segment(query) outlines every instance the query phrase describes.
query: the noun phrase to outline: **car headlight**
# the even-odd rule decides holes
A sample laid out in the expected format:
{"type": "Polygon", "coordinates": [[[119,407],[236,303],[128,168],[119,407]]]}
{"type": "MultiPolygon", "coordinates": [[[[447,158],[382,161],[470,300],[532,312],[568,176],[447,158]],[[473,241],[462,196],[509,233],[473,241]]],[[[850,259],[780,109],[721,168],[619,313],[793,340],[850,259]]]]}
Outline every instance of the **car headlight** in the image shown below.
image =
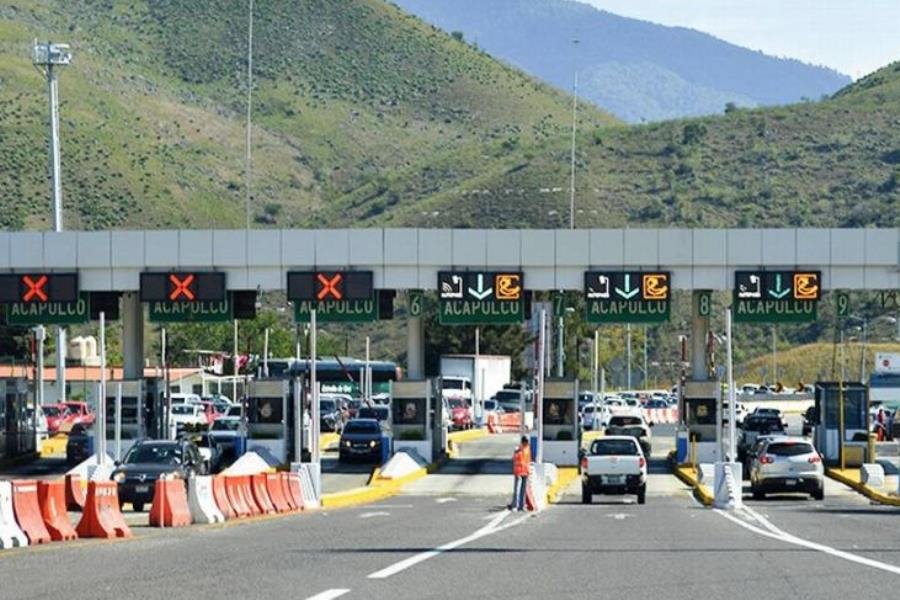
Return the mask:
{"type": "Polygon", "coordinates": [[[377,442],[375,440],[371,440],[369,444],[370,448],[374,448],[376,446],[377,442]]]}
{"type": "Polygon", "coordinates": [[[351,442],[349,440],[345,440],[344,443],[345,447],[349,447],[351,446],[351,442]]]}
{"type": "Polygon", "coordinates": [[[123,472],[118,472],[113,475],[113,480],[117,483],[123,483],[125,480],[125,473],[123,472]]]}

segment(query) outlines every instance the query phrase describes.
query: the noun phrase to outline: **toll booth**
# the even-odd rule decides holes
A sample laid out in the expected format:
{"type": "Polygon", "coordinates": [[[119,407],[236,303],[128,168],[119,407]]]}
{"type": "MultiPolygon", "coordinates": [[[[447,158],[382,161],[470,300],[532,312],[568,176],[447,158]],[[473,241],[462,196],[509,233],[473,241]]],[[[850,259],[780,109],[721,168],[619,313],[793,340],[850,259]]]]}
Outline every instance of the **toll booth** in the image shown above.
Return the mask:
{"type": "Polygon", "coordinates": [[[815,386],[815,408],[813,416],[813,438],[815,446],[828,465],[839,465],[842,444],[844,449],[846,466],[859,466],[864,462],[868,436],[869,391],[865,384],[844,382],[842,387],[838,382],[818,382],[815,386]],[[844,436],[841,440],[841,407],[843,403],[843,422],[844,436]]]}
{"type": "Polygon", "coordinates": [[[119,461],[125,455],[135,442],[146,437],[146,431],[144,423],[144,380],[113,380],[106,383],[106,430],[107,448],[119,461]],[[121,389],[121,447],[117,450],[115,443],[116,435],[116,406],[120,385],[121,389]]]}
{"type": "Polygon", "coordinates": [[[690,457],[689,443],[695,443],[697,462],[715,462],[721,459],[721,449],[717,444],[717,439],[721,439],[722,389],[721,382],[717,381],[686,381],[682,387],[679,402],[679,414],[682,421],[676,444],[678,462],[686,462],[690,457]]]}
{"type": "Polygon", "coordinates": [[[247,426],[247,450],[269,455],[280,464],[289,463],[288,446],[288,409],[290,394],[290,381],[282,378],[250,381],[247,388],[248,393],[245,399],[245,411],[247,426]]]}
{"type": "Polygon", "coordinates": [[[6,378],[0,380],[0,459],[11,459],[36,452],[36,435],[34,422],[27,417],[28,382],[23,378],[6,378]]]}
{"type": "Polygon", "coordinates": [[[432,380],[405,380],[390,382],[391,413],[393,441],[393,452],[407,450],[416,454],[428,463],[432,462],[444,452],[446,447],[446,436],[443,432],[441,403],[431,401],[435,394],[432,380]]]}
{"type": "Polygon", "coordinates": [[[579,431],[577,413],[578,383],[574,380],[549,380],[544,382],[544,390],[541,408],[541,418],[543,430],[543,461],[559,466],[577,466],[579,461],[579,431]]]}

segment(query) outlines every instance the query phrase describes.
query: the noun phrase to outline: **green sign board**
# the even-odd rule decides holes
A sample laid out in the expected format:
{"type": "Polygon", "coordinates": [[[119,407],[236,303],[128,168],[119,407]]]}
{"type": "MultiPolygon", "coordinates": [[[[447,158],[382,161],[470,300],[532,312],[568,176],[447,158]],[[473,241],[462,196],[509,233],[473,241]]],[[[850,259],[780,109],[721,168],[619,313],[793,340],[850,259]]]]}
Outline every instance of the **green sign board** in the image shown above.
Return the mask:
{"type": "Polygon", "coordinates": [[[588,323],[600,324],[607,323],[661,323],[669,320],[671,297],[670,274],[666,272],[585,272],[585,283],[586,319],[588,323]]]}
{"type": "Polygon", "coordinates": [[[743,299],[735,301],[734,316],[734,323],[776,323],[811,322],[817,320],[817,303],[801,301],[790,299],[772,300],[768,299],[752,300],[743,299]]]}
{"type": "Polygon", "coordinates": [[[470,300],[440,300],[439,322],[443,325],[480,325],[503,324],[516,324],[524,321],[524,301],[470,300]]]}
{"type": "Polygon", "coordinates": [[[567,299],[564,293],[560,292],[552,293],[552,299],[553,313],[556,318],[565,317],[565,313],[567,308],[567,299]]]}
{"type": "Polygon", "coordinates": [[[850,315],[851,306],[850,299],[850,295],[846,292],[839,292],[835,294],[836,309],[837,315],[841,317],[845,317],[850,315]]]}
{"type": "Polygon", "coordinates": [[[735,276],[734,301],[733,313],[735,322],[752,323],[775,323],[809,322],[817,320],[817,307],[821,294],[821,273],[817,271],[736,271],[735,276]]]}
{"type": "Polygon", "coordinates": [[[712,294],[708,291],[700,291],[697,295],[698,300],[697,309],[697,317],[709,317],[712,312],[712,294]]]}
{"type": "Polygon", "coordinates": [[[409,317],[419,317],[423,314],[424,295],[422,291],[418,290],[411,290],[407,292],[409,317]]]}
{"type": "Polygon", "coordinates": [[[7,323],[11,325],[29,325],[74,324],[83,324],[90,321],[90,297],[88,293],[80,293],[79,300],[72,302],[42,302],[14,303],[7,306],[7,323]]]}
{"type": "Polygon", "coordinates": [[[317,323],[337,323],[372,322],[378,320],[378,303],[373,299],[368,300],[342,300],[308,301],[294,301],[294,315],[296,323],[309,323],[312,309],[316,309],[317,323]]]}
{"type": "Polygon", "coordinates": [[[178,302],[160,301],[153,301],[148,303],[149,309],[149,321],[154,322],[168,323],[181,322],[213,323],[229,322],[233,319],[232,302],[229,294],[224,301],[182,301],[178,302]]]}

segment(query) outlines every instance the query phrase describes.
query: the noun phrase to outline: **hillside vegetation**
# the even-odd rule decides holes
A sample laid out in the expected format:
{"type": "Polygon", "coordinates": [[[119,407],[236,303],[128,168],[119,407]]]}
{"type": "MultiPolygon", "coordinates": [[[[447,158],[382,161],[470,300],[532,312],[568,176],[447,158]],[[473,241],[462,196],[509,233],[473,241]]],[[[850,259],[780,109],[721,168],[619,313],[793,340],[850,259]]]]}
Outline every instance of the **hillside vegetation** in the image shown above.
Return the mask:
{"type": "MultiPolygon", "coordinates": [[[[776,360],[778,380],[788,387],[796,387],[799,382],[810,383],[817,381],[838,381],[842,375],[840,345],[821,343],[797,346],[777,353],[776,360]]],[[[843,350],[843,377],[848,381],[860,381],[860,367],[864,366],[863,374],[866,382],[872,371],[875,353],[900,352],[900,344],[881,343],[865,345],[865,362],[862,361],[863,344],[855,342],[845,344],[843,350]]],[[[740,382],[772,383],[772,354],[764,354],[735,366],[736,377],[740,382]]]]}
{"type": "MultiPolygon", "coordinates": [[[[256,4],[253,214],[259,226],[555,227],[568,225],[570,100],[562,94],[380,0],[286,0],[256,4]]],[[[49,222],[44,83],[28,60],[33,37],[71,42],[76,59],[61,77],[64,198],[67,228],[235,227],[244,225],[245,4],[222,0],[189,3],[172,0],[76,0],[62,4],[48,0],[20,0],[0,7],[0,228],[45,228],[49,222]]],[[[725,116],[628,127],[589,105],[579,109],[577,195],[578,227],[659,226],[896,226],[900,221],[900,66],[883,69],[827,101],[761,110],[734,110],[725,116]]]]}

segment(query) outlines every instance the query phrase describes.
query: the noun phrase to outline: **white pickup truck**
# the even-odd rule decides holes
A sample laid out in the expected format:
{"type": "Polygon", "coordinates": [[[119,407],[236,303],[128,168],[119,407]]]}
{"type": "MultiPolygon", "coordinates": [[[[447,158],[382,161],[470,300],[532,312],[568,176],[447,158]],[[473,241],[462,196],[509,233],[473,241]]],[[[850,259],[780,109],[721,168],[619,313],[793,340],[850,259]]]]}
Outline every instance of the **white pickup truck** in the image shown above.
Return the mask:
{"type": "Polygon", "coordinates": [[[594,494],[618,495],[633,494],[637,496],[638,504],[645,504],[647,473],[647,462],[639,444],[635,438],[627,436],[608,436],[593,441],[588,452],[581,461],[582,483],[582,502],[590,505],[594,494]]]}

